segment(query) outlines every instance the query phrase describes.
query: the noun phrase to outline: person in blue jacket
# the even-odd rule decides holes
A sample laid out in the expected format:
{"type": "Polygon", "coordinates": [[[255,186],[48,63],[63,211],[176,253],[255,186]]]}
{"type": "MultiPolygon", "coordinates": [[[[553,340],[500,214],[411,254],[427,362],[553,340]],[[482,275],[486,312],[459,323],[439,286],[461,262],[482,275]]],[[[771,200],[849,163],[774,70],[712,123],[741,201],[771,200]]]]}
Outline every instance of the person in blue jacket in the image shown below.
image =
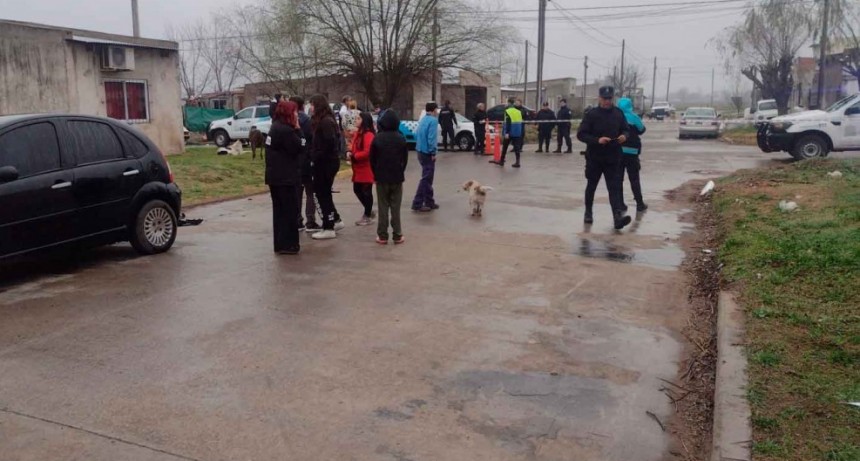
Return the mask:
{"type": "MultiPolygon", "coordinates": [[[[641,150],[641,140],[640,136],[645,133],[646,129],[640,117],[634,113],[632,101],[627,97],[619,99],[618,106],[624,113],[626,121],[630,127],[629,136],[626,141],[622,146],[622,171],[621,178],[623,182],[624,172],[625,172],[630,181],[631,186],[634,197],[637,204],[637,212],[643,212],[648,208],[643,199],[640,178],[640,173],[641,167],[639,157],[641,150]]],[[[625,212],[628,208],[624,203],[622,194],[622,208],[625,212]]]]}
{"type": "Polygon", "coordinates": [[[433,186],[438,140],[439,123],[437,117],[438,105],[434,102],[428,102],[425,107],[426,113],[421,119],[415,133],[417,157],[422,169],[422,173],[413,202],[411,207],[413,211],[422,212],[430,212],[440,207],[435,203],[433,186]]]}

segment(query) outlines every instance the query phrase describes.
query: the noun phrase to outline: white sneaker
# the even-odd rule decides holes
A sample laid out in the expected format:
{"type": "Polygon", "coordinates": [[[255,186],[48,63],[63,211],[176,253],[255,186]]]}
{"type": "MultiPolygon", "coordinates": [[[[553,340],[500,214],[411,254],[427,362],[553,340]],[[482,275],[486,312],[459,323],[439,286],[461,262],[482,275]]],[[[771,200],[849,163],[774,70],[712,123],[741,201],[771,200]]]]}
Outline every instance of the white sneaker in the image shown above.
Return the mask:
{"type": "Polygon", "coordinates": [[[312,239],[321,240],[334,239],[338,236],[334,230],[323,230],[313,234],[311,236],[312,239]]]}
{"type": "Polygon", "coordinates": [[[334,226],[334,230],[337,231],[343,230],[346,227],[342,220],[338,220],[340,221],[335,222],[334,226]]]}

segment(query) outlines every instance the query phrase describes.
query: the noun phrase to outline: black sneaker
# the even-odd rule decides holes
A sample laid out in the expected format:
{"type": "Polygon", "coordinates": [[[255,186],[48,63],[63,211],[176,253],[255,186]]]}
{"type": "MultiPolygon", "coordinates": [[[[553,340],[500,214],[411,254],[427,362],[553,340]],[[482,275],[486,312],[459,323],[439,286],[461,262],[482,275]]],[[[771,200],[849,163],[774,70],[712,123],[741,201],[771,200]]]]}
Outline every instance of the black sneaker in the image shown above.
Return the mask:
{"type": "Polygon", "coordinates": [[[514,168],[519,168],[522,166],[518,163],[516,163],[511,166],[514,168]]]}
{"type": "Polygon", "coordinates": [[[440,206],[439,205],[434,203],[428,207],[432,210],[436,210],[440,208],[440,206]]]}
{"type": "Polygon", "coordinates": [[[538,149],[540,150],[535,151],[535,153],[543,153],[543,150],[542,150],[538,149]]]}
{"type": "Polygon", "coordinates": [[[642,212],[646,211],[648,209],[648,205],[643,202],[638,204],[637,205],[637,211],[642,212]]]}
{"type": "Polygon", "coordinates": [[[561,153],[561,151],[559,148],[558,150],[552,151],[552,153],[561,153]]]}
{"type": "Polygon", "coordinates": [[[616,219],[614,224],[614,228],[617,230],[621,230],[632,222],[632,218],[629,216],[624,216],[616,219]]]}
{"type": "Polygon", "coordinates": [[[586,211],[585,214],[584,219],[584,223],[588,224],[592,224],[593,222],[593,216],[591,211],[586,211]]]}
{"type": "Polygon", "coordinates": [[[322,230],[321,226],[315,222],[309,222],[305,227],[305,232],[309,233],[313,233],[318,232],[322,230]]]}

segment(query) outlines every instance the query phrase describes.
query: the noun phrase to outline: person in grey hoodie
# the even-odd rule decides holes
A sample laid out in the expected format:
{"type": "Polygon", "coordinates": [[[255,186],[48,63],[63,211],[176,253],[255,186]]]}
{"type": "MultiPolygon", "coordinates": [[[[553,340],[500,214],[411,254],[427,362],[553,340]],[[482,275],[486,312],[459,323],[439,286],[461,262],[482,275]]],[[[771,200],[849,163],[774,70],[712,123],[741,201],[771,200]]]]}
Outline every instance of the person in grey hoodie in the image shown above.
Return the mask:
{"type": "Polygon", "coordinates": [[[400,244],[405,242],[401,227],[400,212],[403,194],[403,185],[408,158],[408,149],[405,138],[399,131],[400,121],[394,111],[389,110],[384,112],[382,116],[377,123],[379,130],[370,146],[370,163],[376,183],[378,206],[377,244],[387,244],[389,239],[389,214],[394,244],[400,244]]]}

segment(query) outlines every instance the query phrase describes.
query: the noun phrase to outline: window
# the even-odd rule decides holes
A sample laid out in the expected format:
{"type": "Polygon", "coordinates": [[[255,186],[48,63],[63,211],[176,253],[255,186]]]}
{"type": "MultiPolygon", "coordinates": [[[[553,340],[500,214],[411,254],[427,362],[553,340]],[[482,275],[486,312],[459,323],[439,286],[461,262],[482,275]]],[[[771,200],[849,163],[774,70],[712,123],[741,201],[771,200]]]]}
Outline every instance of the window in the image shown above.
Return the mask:
{"type": "Polygon", "coordinates": [[[124,157],[123,150],[112,128],[108,125],[103,123],[87,121],[70,121],[68,125],[75,151],[78,165],[121,159],[124,157]]]}
{"type": "Polygon", "coordinates": [[[212,108],[215,109],[226,109],[227,104],[227,100],[223,99],[213,99],[212,101],[211,99],[212,108]]]}
{"type": "Polygon", "coordinates": [[[146,81],[120,81],[112,80],[104,82],[105,88],[105,99],[108,117],[121,120],[140,122],[145,122],[149,121],[148,105],[148,95],[146,81]]]}
{"type": "Polygon", "coordinates": [[[239,119],[249,119],[253,117],[254,108],[250,106],[250,108],[243,109],[243,110],[235,114],[235,118],[238,120],[239,119]]]}
{"type": "Polygon", "coordinates": [[[149,150],[148,146],[144,143],[136,136],[128,131],[123,129],[117,130],[124,149],[126,157],[140,158],[147,154],[149,150]]]}
{"type": "Polygon", "coordinates": [[[60,154],[55,127],[49,123],[37,123],[9,131],[0,137],[0,167],[12,166],[18,170],[19,177],[25,177],[56,170],[61,168],[60,154]]]}
{"type": "Polygon", "coordinates": [[[261,106],[256,108],[256,118],[260,118],[269,117],[270,115],[268,106],[261,106]]]}

